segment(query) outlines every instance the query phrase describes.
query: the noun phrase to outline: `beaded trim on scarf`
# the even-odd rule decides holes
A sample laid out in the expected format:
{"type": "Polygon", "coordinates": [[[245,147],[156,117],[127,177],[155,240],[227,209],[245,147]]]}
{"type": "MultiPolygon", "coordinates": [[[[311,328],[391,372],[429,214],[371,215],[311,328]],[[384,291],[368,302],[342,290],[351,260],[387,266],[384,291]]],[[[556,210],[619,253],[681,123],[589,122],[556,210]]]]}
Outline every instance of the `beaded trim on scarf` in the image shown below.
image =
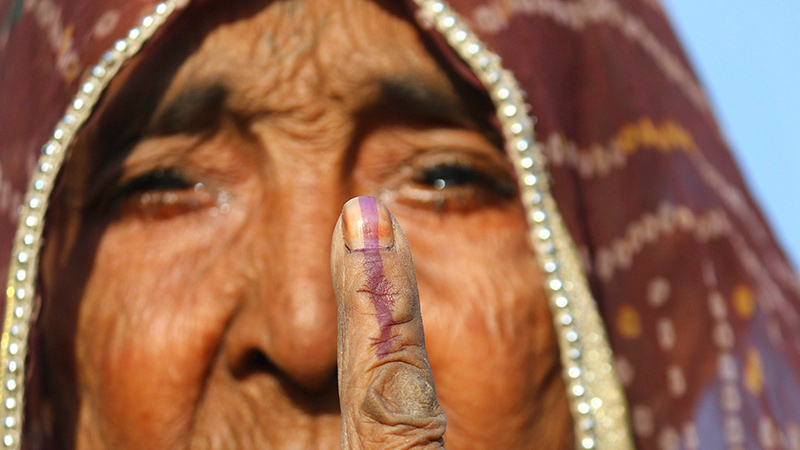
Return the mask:
{"type": "MultiPolygon", "coordinates": [[[[576,250],[550,192],[542,153],[534,138],[534,124],[528,113],[522,90],[511,73],[502,68],[499,57],[488,49],[443,0],[414,0],[426,21],[445,37],[449,44],[481,80],[496,107],[506,144],[506,151],[516,170],[529,228],[529,243],[536,252],[546,280],[545,284],[556,329],[574,425],[577,449],[633,449],[624,395],[612,366],[612,354],[603,323],[591,294],[576,250]]],[[[133,56],[177,8],[184,5],[188,0],[167,0],[159,4],[107,52],[93,68],[42,150],[23,205],[13,248],[6,294],[6,310],[0,352],[1,368],[0,409],[2,416],[1,446],[10,449],[20,449],[23,425],[25,367],[44,219],[50,195],[70,144],[78,131],[86,121],[105,89],[124,63],[133,56]]]]}
{"type": "Polygon", "coordinates": [[[79,91],[72,100],[48,141],[43,147],[23,204],[13,247],[6,293],[6,308],[0,352],[2,364],[2,389],[0,394],[2,417],[2,444],[4,448],[19,449],[23,427],[25,366],[28,349],[28,340],[34,303],[39,254],[45,215],[50,195],[66,155],[66,151],[78,131],[87,120],[103,92],[125,61],[131,58],[181,4],[181,0],[167,0],[157,4],[153,12],[143,17],[138,26],[130,29],[125,37],[115,42],[110,50],[106,51],[81,84],[79,91]]]}
{"type": "Polygon", "coordinates": [[[570,401],[577,449],[633,449],[624,394],[612,365],[612,353],[603,323],[592,295],[577,251],[550,191],[543,153],[534,139],[534,123],[529,115],[523,92],[513,74],[502,67],[499,57],[487,48],[452,9],[441,0],[415,0],[426,20],[447,39],[449,44],[476,74],[491,97],[501,124],[507,154],[515,168],[529,229],[529,243],[535,251],[545,277],[545,288],[558,339],[563,373],[570,401]]]}

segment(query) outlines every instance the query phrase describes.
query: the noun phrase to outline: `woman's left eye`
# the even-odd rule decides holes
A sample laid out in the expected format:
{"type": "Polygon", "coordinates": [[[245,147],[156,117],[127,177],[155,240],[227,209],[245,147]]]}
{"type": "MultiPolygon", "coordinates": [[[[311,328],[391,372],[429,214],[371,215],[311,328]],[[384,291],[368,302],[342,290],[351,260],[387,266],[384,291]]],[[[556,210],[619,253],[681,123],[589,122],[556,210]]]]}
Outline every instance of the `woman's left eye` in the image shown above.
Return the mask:
{"type": "Polygon", "coordinates": [[[122,216],[133,214],[149,219],[167,219],[182,214],[188,213],[216,205],[218,201],[218,196],[213,194],[202,183],[194,182],[177,170],[166,168],[158,168],[132,179],[116,191],[112,197],[112,206],[122,216]]]}
{"type": "Polygon", "coordinates": [[[438,211],[457,211],[466,212],[485,206],[502,204],[516,196],[516,186],[505,167],[494,167],[494,163],[479,159],[475,161],[468,160],[453,160],[447,157],[443,159],[437,158],[427,161],[417,161],[412,163],[410,181],[398,190],[398,200],[418,206],[430,207],[438,211]]]}
{"type": "Polygon", "coordinates": [[[497,179],[491,175],[476,168],[469,164],[452,164],[448,165],[442,164],[423,170],[415,180],[417,184],[430,187],[437,190],[468,187],[472,187],[479,188],[494,192],[501,195],[505,194],[509,195],[513,195],[513,185],[497,179]]]}

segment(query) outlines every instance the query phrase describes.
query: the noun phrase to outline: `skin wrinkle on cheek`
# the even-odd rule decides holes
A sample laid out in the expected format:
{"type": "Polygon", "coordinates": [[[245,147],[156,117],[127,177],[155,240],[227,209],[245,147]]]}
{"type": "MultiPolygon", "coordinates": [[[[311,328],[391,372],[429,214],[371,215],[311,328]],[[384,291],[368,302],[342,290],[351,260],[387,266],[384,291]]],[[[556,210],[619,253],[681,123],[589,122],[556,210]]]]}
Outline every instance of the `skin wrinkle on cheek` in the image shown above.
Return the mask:
{"type": "Polygon", "coordinates": [[[362,229],[365,247],[363,251],[364,257],[364,269],[367,279],[367,286],[359,292],[369,293],[376,312],[380,333],[379,338],[373,338],[373,343],[377,345],[377,355],[380,360],[384,359],[391,351],[392,342],[398,336],[392,336],[393,314],[393,293],[389,282],[385,277],[379,242],[378,229],[379,222],[376,199],[369,197],[359,197],[359,205],[362,216],[362,229]]]}

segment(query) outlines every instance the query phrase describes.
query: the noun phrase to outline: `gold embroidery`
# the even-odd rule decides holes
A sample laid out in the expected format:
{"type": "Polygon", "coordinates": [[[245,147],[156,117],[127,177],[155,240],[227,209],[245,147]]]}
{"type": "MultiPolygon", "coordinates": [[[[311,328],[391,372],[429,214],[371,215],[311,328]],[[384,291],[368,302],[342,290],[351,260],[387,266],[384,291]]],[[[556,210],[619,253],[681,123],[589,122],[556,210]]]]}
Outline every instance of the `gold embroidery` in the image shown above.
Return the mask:
{"type": "Polygon", "coordinates": [[[623,127],[617,135],[616,140],[621,151],[627,155],[632,155],[642,149],[649,148],[663,152],[680,151],[697,151],[697,146],[691,134],[680,125],[672,120],[667,120],[657,125],[648,117],[643,117],[637,122],[623,127]]]}
{"type": "Polygon", "coordinates": [[[762,391],[764,379],[763,367],[760,355],[757,349],[751,348],[747,351],[746,356],[744,370],[744,383],[749,392],[755,395],[759,395],[762,391]]]}
{"type": "Polygon", "coordinates": [[[738,316],[744,319],[748,319],[753,316],[755,309],[755,302],[753,293],[747,285],[739,284],[734,288],[732,298],[733,307],[738,316]]]}
{"type": "Polygon", "coordinates": [[[617,327],[621,336],[627,339],[635,339],[641,336],[642,332],[641,318],[637,310],[633,306],[626,304],[619,311],[617,319],[617,327]]]}

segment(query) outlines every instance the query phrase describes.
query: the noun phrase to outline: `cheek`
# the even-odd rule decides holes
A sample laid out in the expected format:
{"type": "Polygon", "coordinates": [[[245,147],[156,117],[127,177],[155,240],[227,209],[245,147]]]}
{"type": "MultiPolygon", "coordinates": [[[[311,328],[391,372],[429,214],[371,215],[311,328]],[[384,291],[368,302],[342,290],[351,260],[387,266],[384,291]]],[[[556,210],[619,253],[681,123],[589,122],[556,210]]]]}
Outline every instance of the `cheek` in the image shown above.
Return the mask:
{"type": "Polygon", "coordinates": [[[540,395],[558,364],[557,345],[535,255],[527,247],[525,238],[526,228],[519,213],[507,210],[494,217],[459,218],[463,223],[440,227],[404,225],[414,254],[426,333],[426,343],[439,397],[448,415],[450,436],[480,429],[486,435],[509,436],[516,425],[523,430],[535,416],[536,397],[540,395]],[[456,230],[447,233],[436,230],[456,230]]]}
{"type": "Polygon", "coordinates": [[[217,239],[200,239],[188,226],[184,233],[158,229],[163,223],[145,231],[137,224],[110,226],[98,244],[94,265],[83,291],[76,335],[79,386],[85,390],[86,407],[91,408],[125,441],[152,434],[164,440],[164,448],[190,425],[191,413],[196,405],[228,319],[235,308],[241,292],[230,272],[228,257],[223,251],[229,244],[224,232],[216,233],[217,239]]]}

